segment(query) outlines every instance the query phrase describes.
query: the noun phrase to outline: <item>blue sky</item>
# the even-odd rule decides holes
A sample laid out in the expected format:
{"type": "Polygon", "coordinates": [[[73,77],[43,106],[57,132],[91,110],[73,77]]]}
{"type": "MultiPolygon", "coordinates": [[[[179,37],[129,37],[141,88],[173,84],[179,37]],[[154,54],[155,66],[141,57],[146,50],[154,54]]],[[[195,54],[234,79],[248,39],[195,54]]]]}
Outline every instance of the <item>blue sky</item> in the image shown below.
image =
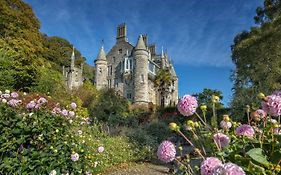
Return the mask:
{"type": "Polygon", "coordinates": [[[23,0],[31,5],[34,10],[36,15],[41,22],[41,31],[50,36],[59,36],[67,39],[80,51],[90,65],[92,65],[95,58],[101,45],[101,41],[104,40],[105,51],[108,51],[115,44],[116,29],[117,25],[124,22],[127,24],[129,42],[130,41],[134,46],[139,34],[148,34],[150,44],[155,42],[159,53],[162,45],[173,60],[176,71],[179,77],[179,92],[180,96],[200,92],[205,88],[217,89],[223,92],[225,105],[230,102],[232,84],[229,78],[234,66],[231,61],[231,56],[230,46],[236,34],[244,30],[249,30],[254,23],[255,8],[263,4],[263,0],[23,0]]]}

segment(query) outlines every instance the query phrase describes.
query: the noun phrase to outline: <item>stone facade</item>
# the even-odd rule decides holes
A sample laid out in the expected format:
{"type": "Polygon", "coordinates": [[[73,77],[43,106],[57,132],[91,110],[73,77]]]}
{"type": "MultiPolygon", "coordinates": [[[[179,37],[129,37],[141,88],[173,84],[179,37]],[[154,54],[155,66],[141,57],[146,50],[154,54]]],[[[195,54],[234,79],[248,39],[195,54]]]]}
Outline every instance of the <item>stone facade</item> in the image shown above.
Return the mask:
{"type": "Polygon", "coordinates": [[[178,100],[178,79],[172,63],[166,53],[165,55],[162,48],[162,54],[156,54],[156,45],[149,45],[147,35],[140,35],[137,43],[135,47],[128,41],[126,25],[122,24],[117,27],[117,32],[116,43],[106,55],[102,46],[95,63],[96,69],[95,84],[97,89],[108,88],[112,88],[116,90],[118,94],[122,95],[135,104],[147,106],[150,102],[156,105],[172,106],[176,104],[178,100]],[[164,95],[157,91],[157,88],[154,83],[155,76],[160,69],[168,69],[172,76],[172,84],[166,91],[164,95]]]}
{"type": "Polygon", "coordinates": [[[63,77],[66,85],[69,90],[71,90],[76,89],[82,85],[83,85],[83,75],[82,77],[83,71],[83,64],[81,64],[81,68],[75,67],[75,60],[74,47],[72,52],[71,59],[71,63],[70,67],[64,67],[63,65],[63,77]]]}

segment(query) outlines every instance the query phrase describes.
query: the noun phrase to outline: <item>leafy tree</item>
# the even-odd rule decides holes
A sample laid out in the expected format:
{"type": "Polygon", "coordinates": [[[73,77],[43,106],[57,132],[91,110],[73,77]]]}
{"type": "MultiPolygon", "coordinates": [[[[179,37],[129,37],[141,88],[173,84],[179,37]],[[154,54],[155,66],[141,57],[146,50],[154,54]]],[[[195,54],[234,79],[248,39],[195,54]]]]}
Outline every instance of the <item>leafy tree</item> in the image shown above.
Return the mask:
{"type": "MultiPolygon", "coordinates": [[[[208,107],[207,108],[211,109],[212,107],[212,97],[213,95],[218,96],[222,101],[223,97],[222,92],[218,90],[214,90],[205,88],[201,93],[197,93],[193,95],[197,98],[199,106],[200,105],[204,104],[208,107]]],[[[222,103],[220,102],[216,104],[216,108],[219,109],[223,108],[224,107],[222,103]]]]}
{"type": "Polygon", "coordinates": [[[264,3],[264,7],[258,7],[256,10],[256,17],[255,15],[254,19],[257,24],[263,24],[267,22],[270,22],[279,16],[281,12],[281,1],[279,0],[265,0],[264,3]]]}
{"type": "MultiPolygon", "coordinates": [[[[273,1],[265,0],[265,6],[261,8],[264,9],[263,15],[266,17],[266,21],[262,21],[260,26],[251,28],[250,32],[243,32],[237,35],[234,39],[234,43],[231,47],[232,53],[232,60],[236,67],[232,74],[232,81],[234,82],[234,86],[233,90],[234,94],[232,102],[233,112],[238,116],[243,116],[244,114],[243,110],[247,104],[254,108],[258,108],[260,104],[256,96],[260,91],[266,94],[270,94],[273,90],[281,89],[281,24],[280,1],[273,1]]],[[[262,14],[258,13],[259,17],[262,14]]]]}
{"type": "Polygon", "coordinates": [[[160,101],[161,107],[164,107],[164,97],[169,93],[169,89],[171,85],[172,81],[172,77],[170,71],[167,69],[162,69],[160,70],[159,70],[156,76],[154,81],[155,83],[156,89],[157,87],[158,92],[160,92],[161,98],[161,103],[160,101]]]}

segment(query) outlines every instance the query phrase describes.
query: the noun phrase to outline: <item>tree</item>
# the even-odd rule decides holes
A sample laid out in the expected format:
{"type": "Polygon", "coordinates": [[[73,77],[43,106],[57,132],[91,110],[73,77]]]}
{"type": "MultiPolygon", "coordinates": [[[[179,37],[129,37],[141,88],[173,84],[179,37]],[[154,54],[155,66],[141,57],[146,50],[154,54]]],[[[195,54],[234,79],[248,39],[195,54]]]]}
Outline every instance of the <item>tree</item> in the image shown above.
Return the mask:
{"type": "MultiPolygon", "coordinates": [[[[218,96],[222,101],[223,97],[222,92],[218,90],[214,90],[205,88],[201,93],[197,93],[192,96],[195,96],[196,97],[199,105],[201,105],[205,104],[207,107],[207,108],[211,109],[212,107],[212,97],[213,95],[218,96]]],[[[216,108],[219,109],[223,108],[224,107],[222,103],[220,102],[216,104],[216,108]]]]}
{"type": "Polygon", "coordinates": [[[160,101],[161,107],[164,107],[165,97],[169,92],[169,89],[171,85],[172,81],[172,77],[170,71],[167,69],[162,69],[160,70],[159,70],[156,76],[154,81],[155,85],[155,86],[160,94],[161,98],[161,103],[160,101]]]}
{"type": "Polygon", "coordinates": [[[281,24],[280,1],[274,0],[265,0],[265,6],[261,8],[265,11],[256,13],[261,19],[261,25],[256,27],[252,27],[249,32],[243,32],[237,35],[234,39],[234,43],[231,47],[232,55],[232,60],[236,67],[232,74],[231,78],[234,84],[233,91],[234,93],[232,103],[233,112],[238,116],[243,116],[245,106],[249,105],[253,108],[258,108],[260,104],[257,94],[261,92],[268,94],[272,93],[273,90],[281,89],[281,24]],[[264,17],[267,20],[262,20],[262,14],[264,17]]]}

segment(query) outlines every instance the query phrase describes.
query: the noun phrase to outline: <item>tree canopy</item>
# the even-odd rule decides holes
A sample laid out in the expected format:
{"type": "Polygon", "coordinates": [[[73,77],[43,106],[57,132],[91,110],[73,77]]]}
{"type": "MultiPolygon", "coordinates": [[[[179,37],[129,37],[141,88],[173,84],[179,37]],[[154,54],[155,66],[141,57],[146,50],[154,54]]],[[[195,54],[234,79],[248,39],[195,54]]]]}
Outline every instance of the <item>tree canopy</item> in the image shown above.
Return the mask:
{"type": "Polygon", "coordinates": [[[277,89],[281,89],[281,15],[280,0],[265,0],[264,7],[257,7],[257,14],[255,18],[256,22],[260,24],[259,26],[252,27],[250,31],[244,31],[238,34],[234,39],[234,43],[231,47],[232,55],[232,60],[236,67],[232,74],[232,79],[234,83],[234,87],[233,89],[234,93],[232,105],[235,111],[241,111],[246,105],[250,105],[255,108],[260,107],[256,95],[261,92],[268,94],[277,89]]]}

